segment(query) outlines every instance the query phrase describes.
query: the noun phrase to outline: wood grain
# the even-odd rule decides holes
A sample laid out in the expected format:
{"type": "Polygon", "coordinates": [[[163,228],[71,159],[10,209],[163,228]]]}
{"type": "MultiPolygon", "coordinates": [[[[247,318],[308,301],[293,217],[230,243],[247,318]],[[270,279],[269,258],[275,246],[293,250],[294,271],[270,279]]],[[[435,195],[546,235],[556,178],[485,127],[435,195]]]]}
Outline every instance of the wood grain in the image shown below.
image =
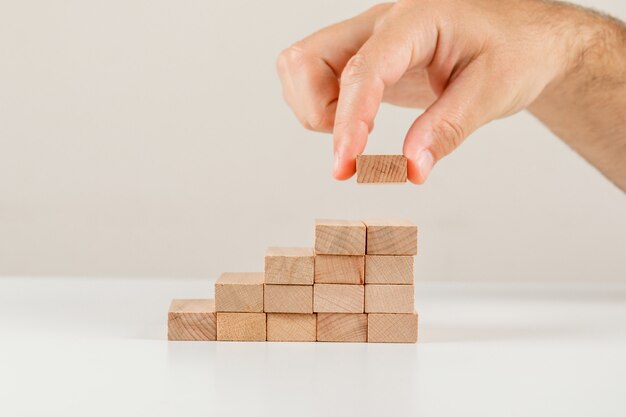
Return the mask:
{"type": "Polygon", "coordinates": [[[365,284],[414,284],[414,256],[370,255],[366,255],[365,260],[365,284]]]}
{"type": "Polygon", "coordinates": [[[266,341],[266,313],[244,313],[222,312],[217,312],[217,340],[222,341],[266,341]]]}
{"type": "Polygon", "coordinates": [[[237,273],[223,273],[215,284],[215,302],[217,312],[263,312],[263,293],[264,273],[252,272],[239,272],[237,273]]]}
{"type": "Polygon", "coordinates": [[[216,340],[216,317],[214,300],[210,299],[176,299],[172,301],[168,314],[168,340],[185,341],[209,341],[216,340]]]}
{"type": "Polygon", "coordinates": [[[316,328],[317,318],[316,314],[295,314],[273,313],[267,313],[267,340],[279,342],[312,342],[316,341],[316,328]]]}
{"type": "Polygon", "coordinates": [[[365,275],[365,256],[324,255],[315,255],[315,283],[342,284],[363,284],[365,275]]]}
{"type": "Polygon", "coordinates": [[[357,183],[403,183],[407,181],[407,160],[405,156],[401,155],[358,155],[356,161],[357,183]]]}
{"type": "Polygon", "coordinates": [[[318,219],[315,226],[315,254],[338,255],[364,255],[366,244],[366,229],[364,224],[360,221],[334,220],[318,219]]]}
{"type": "Polygon", "coordinates": [[[414,285],[389,285],[365,284],[365,313],[411,313],[415,311],[414,300],[414,285]]]}
{"type": "Polygon", "coordinates": [[[364,285],[326,284],[314,284],[314,312],[331,313],[364,313],[364,285]]]}
{"type": "Polygon", "coordinates": [[[418,231],[417,226],[410,221],[406,220],[368,220],[364,222],[367,228],[367,254],[372,255],[417,255],[417,239],[418,231]]]}
{"type": "Polygon", "coordinates": [[[417,343],[418,333],[418,316],[416,312],[407,314],[368,314],[368,342],[417,343]]]}
{"type": "Polygon", "coordinates": [[[270,285],[266,284],[264,290],[264,311],[267,313],[298,313],[309,314],[313,313],[313,285],[270,285]]]}
{"type": "Polygon", "coordinates": [[[321,342],[367,342],[367,314],[322,313],[317,315],[317,340],[321,342]]]}
{"type": "Polygon", "coordinates": [[[312,285],[314,278],[314,257],[313,248],[283,247],[271,247],[267,249],[265,257],[265,284],[272,284],[312,285]]]}

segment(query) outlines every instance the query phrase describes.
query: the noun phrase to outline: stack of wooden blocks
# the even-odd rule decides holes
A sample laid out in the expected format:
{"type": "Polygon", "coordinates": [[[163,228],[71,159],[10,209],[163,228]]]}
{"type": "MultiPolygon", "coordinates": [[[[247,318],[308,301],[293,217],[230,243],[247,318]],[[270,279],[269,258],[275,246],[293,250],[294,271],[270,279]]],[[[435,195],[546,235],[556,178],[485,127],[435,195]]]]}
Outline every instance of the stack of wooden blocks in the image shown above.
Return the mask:
{"type": "Polygon", "coordinates": [[[269,248],[265,255],[265,273],[224,273],[215,284],[215,303],[211,300],[173,300],[168,317],[168,336],[170,340],[278,341],[373,342],[394,342],[413,343],[417,341],[417,315],[415,311],[413,271],[414,257],[417,253],[417,226],[408,221],[355,221],[317,220],[315,228],[315,248],[269,248]]]}

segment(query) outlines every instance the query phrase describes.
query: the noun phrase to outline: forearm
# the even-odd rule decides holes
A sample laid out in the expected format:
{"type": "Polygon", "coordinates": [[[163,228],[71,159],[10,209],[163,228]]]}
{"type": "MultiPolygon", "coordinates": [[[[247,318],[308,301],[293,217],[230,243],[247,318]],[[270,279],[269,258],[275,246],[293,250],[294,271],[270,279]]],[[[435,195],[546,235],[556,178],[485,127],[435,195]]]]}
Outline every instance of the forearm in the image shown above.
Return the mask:
{"type": "Polygon", "coordinates": [[[626,27],[620,22],[582,9],[565,6],[560,6],[566,8],[565,12],[571,15],[571,26],[566,30],[572,37],[571,64],[563,76],[551,83],[531,105],[529,110],[572,148],[587,160],[622,190],[626,192],[626,27]]]}

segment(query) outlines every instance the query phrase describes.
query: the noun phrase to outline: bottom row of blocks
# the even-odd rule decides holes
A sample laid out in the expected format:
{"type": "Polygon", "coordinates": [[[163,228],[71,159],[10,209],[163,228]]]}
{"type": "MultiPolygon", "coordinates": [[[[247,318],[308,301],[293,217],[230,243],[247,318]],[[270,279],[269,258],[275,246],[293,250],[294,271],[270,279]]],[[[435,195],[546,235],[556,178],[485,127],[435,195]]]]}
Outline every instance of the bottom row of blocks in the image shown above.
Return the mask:
{"type": "Polygon", "coordinates": [[[408,314],[323,313],[311,314],[277,313],[247,313],[215,312],[213,300],[174,300],[168,314],[168,340],[205,340],[244,341],[311,342],[315,341],[336,342],[384,342],[415,343],[417,339],[418,317],[416,313],[408,314]]]}

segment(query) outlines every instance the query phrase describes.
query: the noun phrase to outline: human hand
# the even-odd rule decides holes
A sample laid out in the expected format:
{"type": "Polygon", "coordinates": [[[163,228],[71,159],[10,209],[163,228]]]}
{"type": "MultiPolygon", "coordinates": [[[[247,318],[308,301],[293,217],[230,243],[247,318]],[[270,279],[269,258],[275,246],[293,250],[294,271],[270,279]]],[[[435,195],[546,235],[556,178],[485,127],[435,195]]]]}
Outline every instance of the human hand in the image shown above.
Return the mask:
{"type": "Polygon", "coordinates": [[[316,131],[333,132],[335,162],[333,172],[336,179],[347,179],[355,173],[355,156],[363,152],[381,101],[403,106],[427,109],[414,122],[406,134],[403,151],[408,160],[408,178],[419,185],[426,180],[434,164],[458,147],[469,134],[489,121],[516,113],[531,104],[549,84],[566,75],[576,63],[578,49],[575,25],[567,25],[569,6],[535,0],[402,0],[396,3],[378,5],[358,16],[326,28],[296,43],[281,53],[277,62],[285,99],[305,127],[316,131]]]}

